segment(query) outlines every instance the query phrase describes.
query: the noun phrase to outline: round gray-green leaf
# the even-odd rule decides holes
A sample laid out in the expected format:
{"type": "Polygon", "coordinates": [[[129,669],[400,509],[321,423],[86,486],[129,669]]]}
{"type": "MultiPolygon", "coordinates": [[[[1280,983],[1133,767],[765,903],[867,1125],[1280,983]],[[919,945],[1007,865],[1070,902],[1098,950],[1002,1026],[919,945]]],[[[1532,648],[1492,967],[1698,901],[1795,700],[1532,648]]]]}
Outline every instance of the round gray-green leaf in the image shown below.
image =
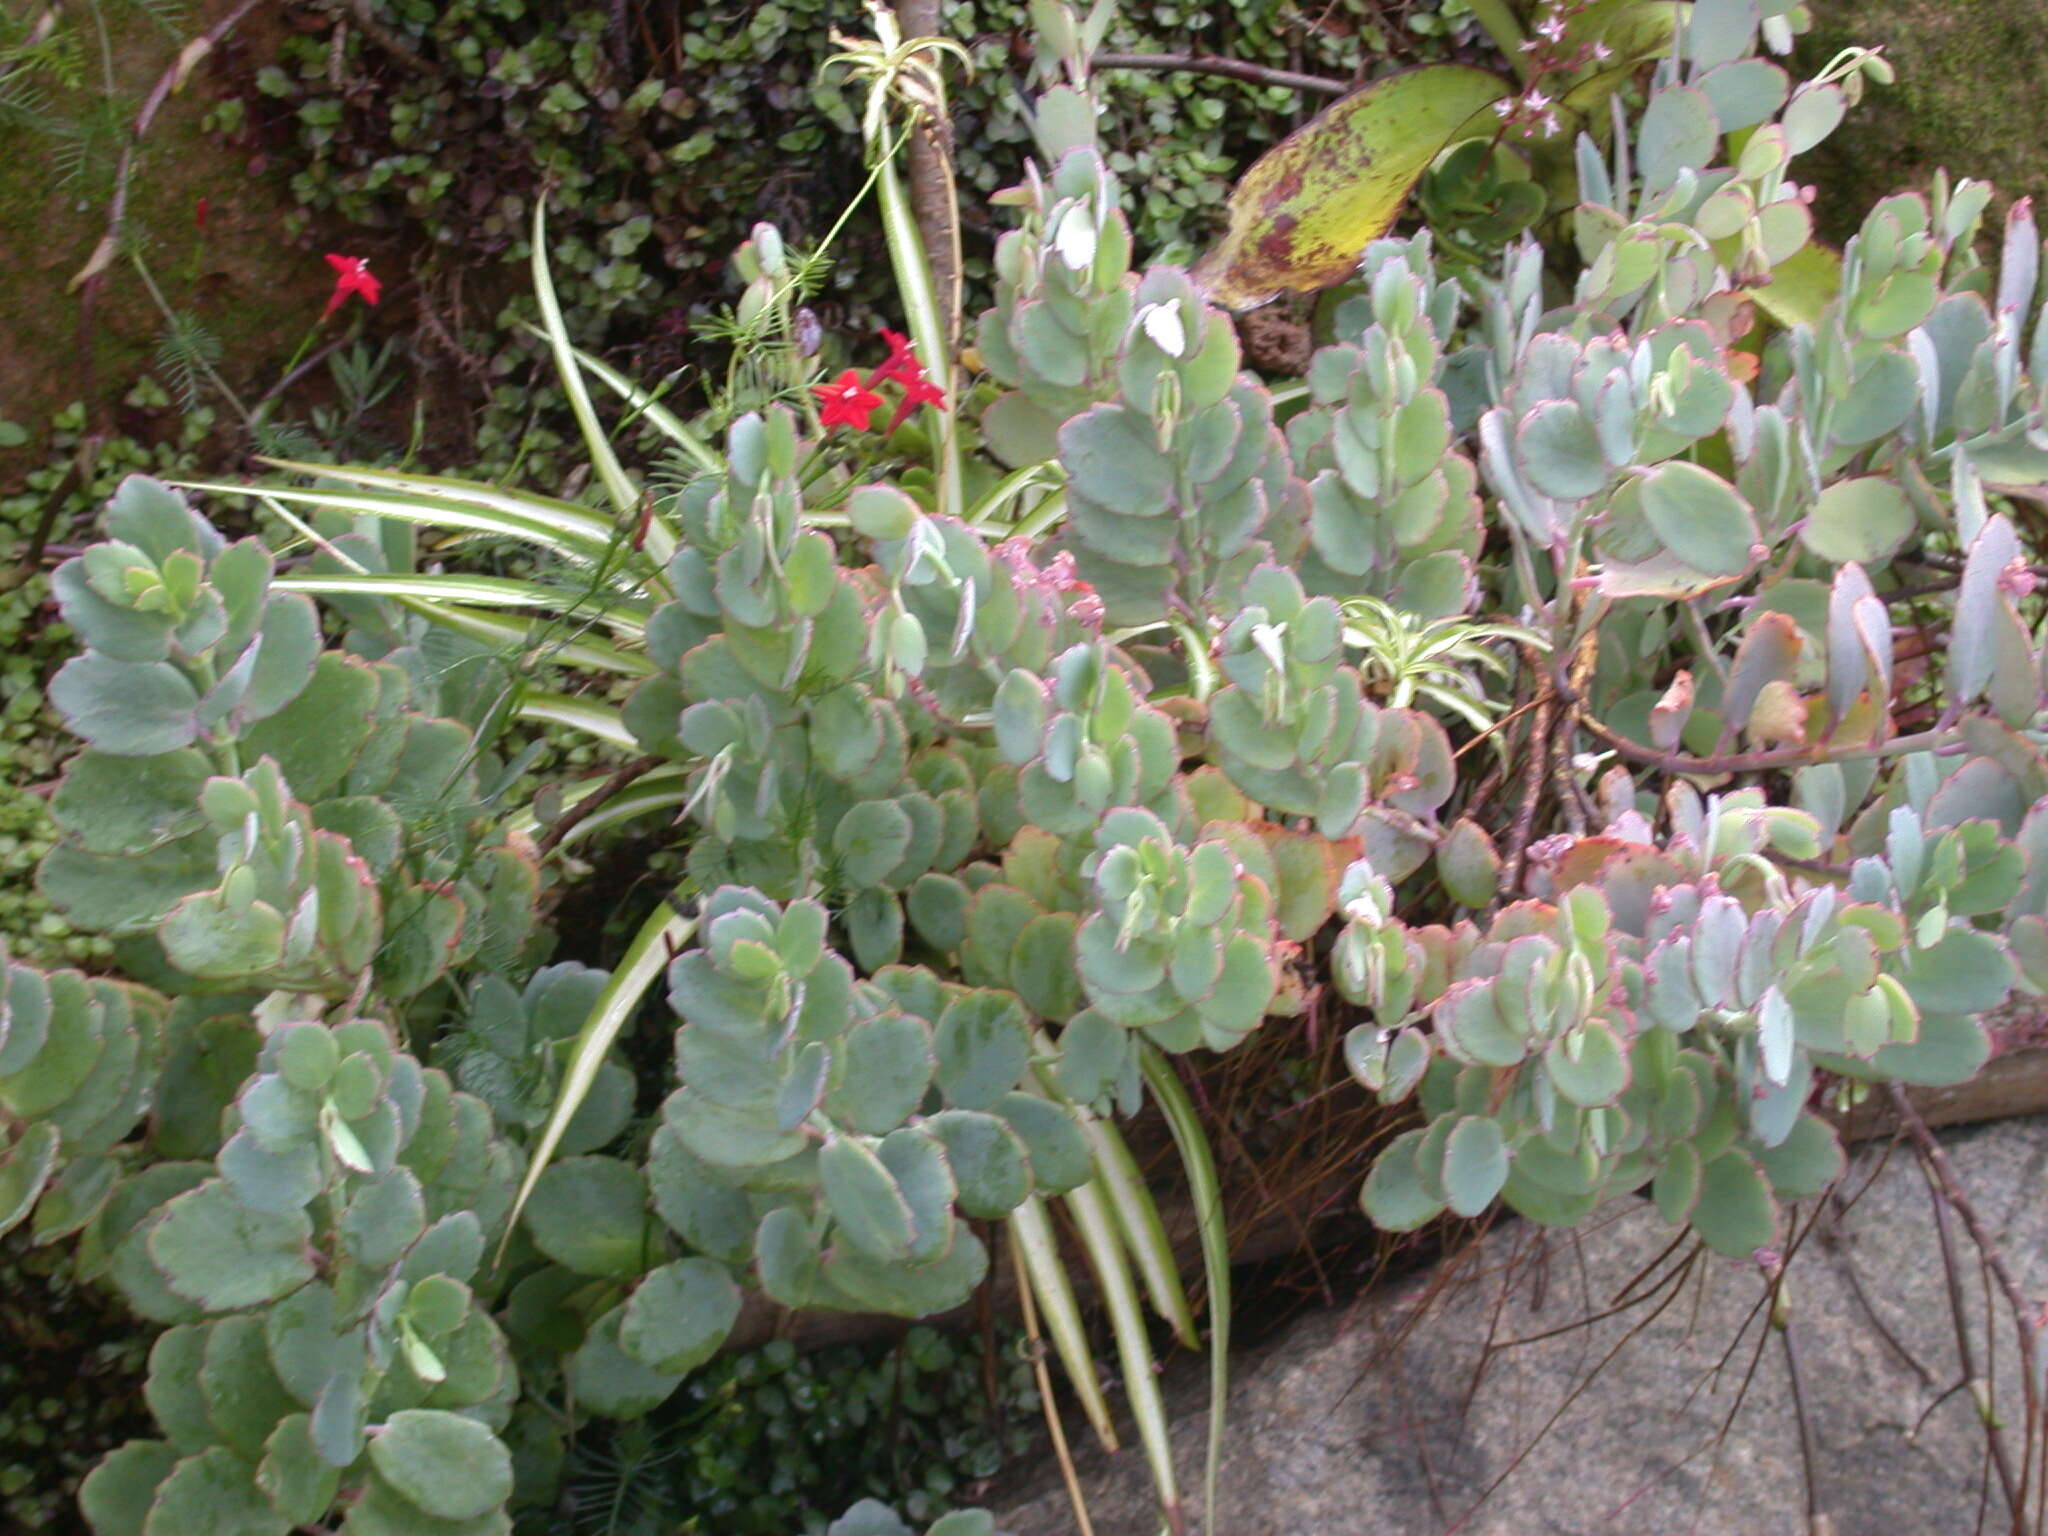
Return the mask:
{"type": "Polygon", "coordinates": [[[678,1374],[658,1372],[622,1350],[618,1341],[622,1308],[615,1308],[591,1327],[582,1346],[568,1362],[567,1373],[578,1405],[592,1412],[619,1419],[634,1419],[647,1413],[670,1397],[683,1378],[678,1374]]]}
{"type": "Polygon", "coordinates": [[[1680,1142],[1670,1148],[1652,1182],[1652,1194],[1659,1214],[1665,1221],[1675,1224],[1688,1220],[1699,1198],[1702,1168],[1697,1152],[1690,1142],[1680,1142]]]}
{"type": "Polygon", "coordinates": [[[203,1531],[208,1536],[286,1536],[289,1526],[255,1485],[251,1466],[225,1447],[215,1446],[179,1461],[160,1486],[142,1528],[143,1536],[192,1536],[203,1531]]]}
{"type": "Polygon", "coordinates": [[[827,1203],[843,1234],[858,1249],[888,1263],[908,1259],[916,1234],[916,1224],[909,1205],[894,1178],[875,1152],[857,1137],[838,1136],[828,1141],[819,1156],[819,1172],[827,1203]]]}
{"type": "Polygon", "coordinates": [[[828,1527],[826,1536],[915,1536],[913,1530],[892,1510],[875,1499],[863,1499],[828,1527]]]}
{"type": "Polygon", "coordinates": [[[1450,1133],[1444,1152],[1442,1182],[1450,1209],[1459,1216],[1474,1217],[1488,1209],[1504,1184],[1509,1173],[1509,1156],[1497,1122],[1484,1115],[1470,1115],[1460,1118],[1450,1133]]]}
{"type": "Polygon", "coordinates": [[[919,514],[916,504],[901,492],[884,485],[863,485],[849,494],[846,511],[852,526],[865,537],[885,541],[905,538],[911,531],[919,514]]]}
{"type": "Polygon", "coordinates": [[[946,1008],[935,1031],[938,1082],[953,1107],[984,1110],[1015,1088],[1029,1062],[1031,1044],[1028,1024],[1023,1009],[1012,993],[983,989],[960,998],[946,1008]]]}
{"type": "Polygon", "coordinates": [[[1545,495],[1569,502],[1585,499],[1599,493],[1607,479],[1607,467],[1591,425],[1576,402],[1557,400],[1544,402],[1526,416],[1516,429],[1517,459],[1530,483],[1545,495]]]}
{"type": "Polygon", "coordinates": [[[300,1022],[287,1025],[277,1032],[276,1052],[279,1072],[290,1085],[303,1091],[318,1092],[325,1089],[336,1071],[340,1058],[332,1032],[323,1024],[316,1022],[300,1022]]]}
{"type": "Polygon", "coordinates": [[[472,1419],[442,1410],[412,1409],[397,1412],[370,1437],[370,1458],[378,1473],[396,1491],[427,1514],[443,1519],[459,1520],[477,1518],[502,1505],[512,1492],[511,1460],[507,1449],[485,1426],[472,1419]]]}
{"type": "Polygon", "coordinates": [[[625,1302],[620,1327],[620,1347],[655,1370],[669,1374],[683,1374],[708,1361],[725,1341],[739,1313],[741,1294],[725,1268],[705,1258],[691,1257],[653,1269],[625,1302]]]}
{"type": "Polygon", "coordinates": [[[226,1312],[275,1300],[314,1277],[314,1265],[309,1253],[311,1226],[303,1212],[257,1212],[242,1204],[223,1180],[212,1178],[169,1202],[146,1238],[149,1257],[172,1292],[211,1311],[226,1312]]]}
{"type": "Polygon", "coordinates": [[[189,745],[198,734],[198,694],[184,674],[166,662],[118,662],[94,651],[67,661],[50,686],[50,697],[72,730],[96,749],[120,757],[143,757],[172,752],[189,745]]]}
{"type": "Polygon", "coordinates": [[[1360,1192],[1360,1206],[1369,1219],[1383,1231],[1402,1232],[1416,1230],[1444,1210],[1443,1202],[1432,1197],[1424,1188],[1417,1170],[1415,1155],[1425,1133],[1417,1129],[1400,1135],[1377,1156],[1360,1192]]]}
{"type": "Polygon", "coordinates": [[[840,875],[847,886],[856,889],[875,886],[902,861],[914,831],[908,814],[891,800],[862,801],[849,809],[834,831],[833,845],[840,861],[840,875]]]}
{"type": "Polygon", "coordinates": [[[131,1440],[107,1456],[88,1474],[79,1490],[79,1503],[95,1536],[140,1536],[155,1493],[179,1460],[175,1449],[161,1440],[131,1440]]]}
{"type": "Polygon", "coordinates": [[[1721,132],[1709,98],[1701,90],[1686,86],[1669,86],[1653,96],[1643,114],[1639,131],[1639,169],[1647,191],[1654,195],[1673,185],[1682,169],[1703,170],[1713,157],[1721,132]]]}
{"type": "Polygon", "coordinates": [[[567,1158],[550,1166],[536,1183],[523,1215],[529,1230],[541,1252],[578,1273],[596,1276],[633,1276],[645,1270],[648,1245],[647,1191],[640,1170],[617,1159],[595,1156],[567,1158]]]}
{"type": "Polygon", "coordinates": [[[1007,1216],[1032,1192],[1031,1162],[1022,1141],[1006,1122],[992,1114],[960,1109],[946,1109],[924,1121],[924,1127],[942,1143],[957,1187],[959,1208],[969,1216],[993,1220],[1007,1216]]]}
{"type": "Polygon", "coordinates": [[[1697,1201],[1691,1217],[1692,1225],[1709,1247],[1729,1257],[1749,1258],[1756,1249],[1768,1246],[1776,1235],[1776,1206],[1754,1161],[1739,1151],[1729,1151],[1709,1162],[1701,1171],[1697,1201]]]}
{"type": "Polygon", "coordinates": [[[325,1516],[333,1503],[338,1487],[340,1473],[319,1455],[312,1441],[308,1415],[296,1412],[279,1421],[267,1441],[256,1476],[257,1484],[281,1513],[296,1523],[314,1523],[325,1516]]]}
{"type": "Polygon", "coordinates": [[[1584,1109],[1613,1103],[1628,1085],[1628,1064],[1616,1035],[1600,1020],[1592,1020],[1552,1041],[1544,1053],[1545,1067],[1560,1096],[1584,1109]]]}
{"type": "Polygon", "coordinates": [[[1759,535],[1747,504],[1728,482],[1700,466],[1684,461],[1668,461],[1645,474],[1640,487],[1642,511],[1663,546],[1691,569],[1709,577],[1733,577],[1745,574],[1752,566],[1759,535]]]}
{"type": "Polygon", "coordinates": [[[1903,545],[1914,527],[1914,511],[1903,490],[1891,478],[1866,476],[1835,482],[1822,492],[1800,531],[1801,542],[1813,553],[1837,565],[1852,562],[1867,564],[1889,560],[1903,545]]]}

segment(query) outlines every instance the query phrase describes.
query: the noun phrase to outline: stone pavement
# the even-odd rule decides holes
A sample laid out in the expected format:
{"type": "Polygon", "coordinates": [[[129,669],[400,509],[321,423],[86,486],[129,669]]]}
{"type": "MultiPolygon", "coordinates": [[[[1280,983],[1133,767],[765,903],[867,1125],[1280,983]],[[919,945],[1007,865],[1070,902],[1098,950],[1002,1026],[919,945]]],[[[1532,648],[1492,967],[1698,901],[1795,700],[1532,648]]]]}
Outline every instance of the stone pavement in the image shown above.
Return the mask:
{"type": "MultiPolygon", "coordinates": [[[[1764,1324],[1758,1268],[1706,1255],[1647,1300],[1580,1328],[1658,1260],[1675,1235],[1640,1198],[1613,1203],[1574,1235],[1501,1222],[1446,1273],[1425,1274],[1346,1310],[1308,1315],[1236,1362],[1216,1536],[1643,1536],[1940,1536],[1967,1532],[2009,1530],[1969,1392],[1960,1383],[1956,1332],[1925,1180],[1906,1147],[1863,1145],[1841,1187],[1854,1203],[1810,1238],[1789,1268],[1791,1335],[1813,1443],[1815,1523],[1811,1525],[1784,1341],[1764,1324]]],[[[1959,1178],[2031,1300],[2048,1297],[2048,1116],[1943,1134],[1959,1178]]],[[[1141,1451],[1129,1444],[1117,1457],[1081,1456],[1096,1536],[1152,1536],[1160,1528],[1141,1451]]],[[[2000,1404],[2019,1419],[2015,1332],[2001,1302],[1988,1332],[1975,1252],[1953,1217],[1976,1366],[1994,1365],[2000,1404]]],[[[1019,1536],[1067,1536],[1077,1528],[1049,1457],[995,1505],[1000,1527],[1019,1536]]],[[[1188,1360],[1168,1374],[1173,1437],[1191,1509],[1199,1505],[1206,1372],[1188,1360]]]]}

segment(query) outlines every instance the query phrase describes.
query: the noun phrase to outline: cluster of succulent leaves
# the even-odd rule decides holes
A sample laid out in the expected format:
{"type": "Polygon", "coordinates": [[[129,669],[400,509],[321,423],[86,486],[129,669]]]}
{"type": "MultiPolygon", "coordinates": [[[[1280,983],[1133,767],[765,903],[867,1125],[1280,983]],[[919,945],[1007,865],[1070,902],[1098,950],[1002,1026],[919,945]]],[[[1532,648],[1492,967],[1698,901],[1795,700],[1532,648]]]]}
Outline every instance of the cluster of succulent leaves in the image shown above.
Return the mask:
{"type": "MultiPolygon", "coordinates": [[[[1293,282],[1284,230],[1317,227],[1284,178],[1256,177],[1203,281],[1165,265],[1143,271],[1080,67],[1036,104],[1036,165],[1013,192],[964,433],[1014,474],[960,517],[926,478],[859,484],[779,406],[737,420],[717,454],[617,384],[703,466],[672,494],[645,498],[603,439],[545,284],[542,306],[616,516],[499,487],[356,469],[273,493],[318,557],[284,577],[259,539],[228,542],[165,486],[133,479],[54,587],[82,647],[51,693],[83,747],[57,790],[42,888],[78,923],[115,935],[131,982],[10,964],[0,1023],[0,1225],[25,1223],[160,1326],[147,1395],[165,1435],[116,1451],[82,1495],[103,1533],[342,1521],[346,1532],[505,1530],[508,1502],[550,1498],[573,1414],[639,1419],[671,1403],[727,1340],[750,1291],[787,1306],[927,1316],[961,1304],[989,1269],[980,1223],[1005,1220],[1027,1256],[1055,1198],[1085,1232],[1155,1223],[1114,1124],[1175,1087],[1169,1054],[1225,1050],[1327,986],[1369,1015],[1346,1046],[1361,1080],[1425,1118],[1375,1160],[1362,1203],[1391,1230],[1494,1203],[1561,1225],[1632,1189],[1729,1256],[1771,1247],[1841,1166],[1818,1082],[1966,1080],[1989,1051],[1981,1018],[2020,987],[2048,991],[2048,768],[2033,570],[2006,501],[2048,488],[2048,327],[2034,318],[2040,239],[2020,204],[1994,282],[1971,248],[1989,190],[1966,182],[1880,203],[1817,295],[1792,292],[1809,232],[1788,164],[1841,117],[1841,73],[1798,86],[1754,50],[1760,7],[1706,0],[1664,26],[1638,118],[1585,119],[1558,207],[1576,259],[1548,272],[1539,246],[1440,274],[1428,236],[1372,243],[1301,388],[1277,393],[1241,371],[1235,330],[1205,295],[1293,282]],[[491,753],[502,711],[428,655],[433,628],[509,645],[560,688],[518,706],[652,758],[559,837],[673,814],[689,877],[610,977],[547,960],[532,831],[561,812],[501,803],[515,775],[491,753]],[[1362,599],[1428,622],[1505,609],[1523,626],[1520,796],[1485,795],[1471,717],[1363,658],[1362,599]],[[524,540],[576,576],[549,584],[416,572],[415,524],[524,540]],[[650,1125],[604,1046],[655,979],[675,1019],[672,1086],[650,1125]],[[330,649],[307,595],[327,595],[348,630],[330,649]],[[1902,615],[1942,645],[1906,654],[1902,615]]],[[[1192,1332],[1175,1280],[1145,1275],[1158,1309],[1192,1332]]],[[[874,1506],[834,1530],[901,1530],[874,1506]]]]}
{"type": "MultiPolygon", "coordinates": [[[[0,496],[0,527],[8,541],[10,564],[0,565],[0,752],[0,939],[20,958],[56,965],[103,961],[111,950],[108,940],[72,925],[35,886],[34,871],[57,837],[45,797],[32,788],[54,776],[68,745],[46,708],[43,684],[69,651],[70,631],[47,610],[48,584],[42,573],[10,563],[25,556],[33,533],[48,515],[56,528],[69,529],[96,512],[124,477],[137,472],[172,476],[199,468],[197,452],[212,426],[212,412],[202,407],[181,416],[171,439],[154,444],[126,435],[108,435],[87,443],[87,414],[82,404],[71,404],[36,425],[0,418],[0,450],[21,466],[18,489],[0,496]],[[42,447],[42,462],[25,462],[31,443],[42,447]]],[[[169,402],[153,381],[145,378],[125,397],[124,406],[141,414],[169,402]]]]}

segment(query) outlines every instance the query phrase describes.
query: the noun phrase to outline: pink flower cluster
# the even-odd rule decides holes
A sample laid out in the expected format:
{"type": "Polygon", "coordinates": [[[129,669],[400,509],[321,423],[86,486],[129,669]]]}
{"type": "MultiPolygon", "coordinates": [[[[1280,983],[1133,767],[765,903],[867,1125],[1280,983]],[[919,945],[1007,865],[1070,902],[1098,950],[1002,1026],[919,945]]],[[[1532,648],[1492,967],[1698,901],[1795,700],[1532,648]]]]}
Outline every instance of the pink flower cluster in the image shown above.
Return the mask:
{"type": "Polygon", "coordinates": [[[1064,602],[1066,615],[1086,630],[1098,631],[1104,619],[1104,604],[1091,585],[1077,576],[1073,554],[1067,551],[1057,552],[1043,568],[1032,562],[1030,540],[1018,536],[998,543],[991,552],[996,561],[1009,570],[1018,593],[1035,595],[1047,603],[1040,622],[1053,623],[1052,613],[1064,602]]]}
{"type": "Polygon", "coordinates": [[[1561,131],[1557,99],[1540,87],[1545,78],[1554,74],[1573,75],[1589,65],[1606,61],[1614,55],[1608,44],[1598,41],[1567,47],[1567,31],[1570,20],[1587,8],[1587,0],[1553,0],[1520,46],[1522,52],[1533,55],[1524,93],[1494,103],[1494,109],[1506,128],[1520,128],[1522,138],[1550,137],[1561,131]]]}

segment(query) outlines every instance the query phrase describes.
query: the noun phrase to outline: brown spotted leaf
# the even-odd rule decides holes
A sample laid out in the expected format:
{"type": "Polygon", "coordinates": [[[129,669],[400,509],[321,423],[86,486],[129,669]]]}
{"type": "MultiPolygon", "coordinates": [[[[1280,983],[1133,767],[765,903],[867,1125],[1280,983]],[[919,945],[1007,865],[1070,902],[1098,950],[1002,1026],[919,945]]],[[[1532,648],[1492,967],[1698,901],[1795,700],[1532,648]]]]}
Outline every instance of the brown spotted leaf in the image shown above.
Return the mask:
{"type": "Polygon", "coordinates": [[[1194,277],[1213,301],[1230,309],[1248,309],[1288,292],[1309,292],[1341,282],[1353,272],[1366,246],[1391,226],[1410,190],[1438,153],[1479,114],[1512,91],[1509,82],[1492,73],[1464,65],[1438,64],[1393,73],[1342,99],[1261,157],[1239,181],[1229,200],[1229,225],[1223,237],[1195,268],[1194,277]]]}

